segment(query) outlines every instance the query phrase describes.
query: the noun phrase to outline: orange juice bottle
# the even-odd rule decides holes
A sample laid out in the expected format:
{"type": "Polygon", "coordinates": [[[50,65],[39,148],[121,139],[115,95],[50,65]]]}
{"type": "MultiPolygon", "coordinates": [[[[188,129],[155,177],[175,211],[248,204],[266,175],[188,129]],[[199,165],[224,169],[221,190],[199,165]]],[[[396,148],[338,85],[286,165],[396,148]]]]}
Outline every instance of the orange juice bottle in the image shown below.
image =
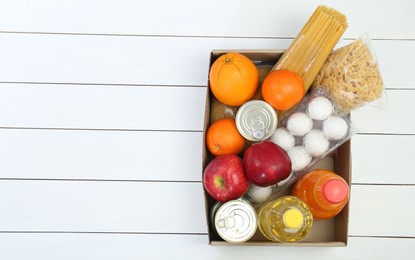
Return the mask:
{"type": "Polygon", "coordinates": [[[343,178],[331,171],[325,170],[314,170],[301,177],[293,186],[292,191],[292,195],[296,196],[305,202],[310,208],[314,219],[327,219],[336,216],[343,208],[349,200],[349,187],[347,183],[343,178]]]}

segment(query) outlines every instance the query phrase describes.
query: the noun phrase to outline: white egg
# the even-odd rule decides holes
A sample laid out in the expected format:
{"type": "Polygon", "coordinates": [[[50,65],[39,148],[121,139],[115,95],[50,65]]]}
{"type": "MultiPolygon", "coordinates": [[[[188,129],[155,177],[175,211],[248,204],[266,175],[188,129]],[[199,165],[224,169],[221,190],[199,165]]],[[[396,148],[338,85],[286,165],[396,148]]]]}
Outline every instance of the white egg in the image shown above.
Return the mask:
{"type": "Polygon", "coordinates": [[[330,140],[339,140],[345,137],[347,137],[346,136],[348,132],[349,126],[346,120],[341,117],[337,116],[331,116],[324,121],[323,126],[323,131],[330,140]]]}
{"type": "Polygon", "coordinates": [[[287,128],[290,132],[292,135],[299,136],[303,136],[309,132],[312,128],[313,124],[312,120],[306,113],[298,112],[293,114],[288,118],[287,124],[287,128]]]}
{"type": "Polygon", "coordinates": [[[316,157],[323,155],[329,148],[330,143],[329,142],[329,141],[325,135],[322,131],[317,129],[313,129],[305,136],[303,141],[305,149],[311,156],[316,157]]]}
{"type": "Polygon", "coordinates": [[[288,154],[291,160],[292,167],[292,171],[297,172],[295,171],[300,171],[306,168],[310,163],[312,159],[312,158],[308,153],[303,146],[296,146],[294,147],[288,151],[288,154]]]}
{"type": "Polygon", "coordinates": [[[285,128],[277,128],[274,133],[271,137],[271,141],[276,144],[282,148],[286,151],[290,150],[295,144],[295,140],[294,136],[289,133],[285,128]]]}
{"type": "Polygon", "coordinates": [[[293,176],[293,172],[291,172],[289,176],[285,179],[277,183],[277,189],[286,185],[290,182],[292,178],[296,178],[293,176]]]}
{"type": "Polygon", "coordinates": [[[328,118],[332,113],[333,111],[333,107],[332,103],[328,98],[321,96],[313,98],[308,105],[307,110],[311,118],[317,120],[324,120],[328,118]]]}
{"type": "Polygon", "coordinates": [[[272,191],[272,186],[263,187],[257,186],[251,183],[249,188],[247,192],[247,194],[253,203],[258,204],[266,201],[272,194],[273,190],[272,191]]]}

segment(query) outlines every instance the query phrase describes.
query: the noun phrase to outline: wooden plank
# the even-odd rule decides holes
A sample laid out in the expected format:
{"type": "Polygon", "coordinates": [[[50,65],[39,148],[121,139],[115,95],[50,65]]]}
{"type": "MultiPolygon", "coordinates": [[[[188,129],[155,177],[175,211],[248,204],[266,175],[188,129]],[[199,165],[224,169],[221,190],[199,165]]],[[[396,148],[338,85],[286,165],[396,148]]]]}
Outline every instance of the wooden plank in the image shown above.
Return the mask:
{"type": "MultiPolygon", "coordinates": [[[[58,179],[134,180],[200,181],[201,181],[201,158],[202,132],[196,132],[110,131],[75,131],[0,129],[0,138],[1,178],[58,179]]],[[[358,135],[353,137],[352,146],[353,183],[380,184],[415,184],[415,178],[411,169],[415,168],[415,163],[412,159],[412,154],[415,154],[415,136],[387,135],[358,135]]]]}
{"type": "Polygon", "coordinates": [[[4,127],[65,128],[102,129],[179,130],[194,130],[198,131],[203,128],[204,104],[206,88],[167,87],[145,86],[136,87],[124,86],[106,86],[48,85],[10,84],[0,84],[0,126],[4,127]]]}
{"type": "Polygon", "coordinates": [[[415,7],[411,0],[401,0],[393,2],[385,1],[380,1],[375,4],[371,1],[353,2],[344,0],[336,1],[329,1],[306,0],[291,2],[280,2],[264,0],[258,1],[253,6],[250,2],[233,0],[224,2],[219,0],[194,2],[189,0],[177,0],[172,3],[158,0],[144,4],[134,1],[125,1],[117,2],[107,1],[96,4],[86,4],[81,1],[62,1],[58,4],[51,0],[46,0],[31,2],[11,1],[2,1],[2,8],[0,12],[0,30],[7,31],[18,31],[83,33],[178,35],[235,36],[275,37],[276,36],[293,37],[299,32],[318,4],[324,4],[335,8],[347,15],[349,22],[349,27],[344,36],[355,37],[365,31],[369,31],[377,38],[415,39],[415,31],[410,25],[415,23],[413,14],[415,7]]]}
{"type": "MultiPolygon", "coordinates": [[[[106,182],[49,181],[0,181],[0,193],[2,213],[0,217],[0,231],[95,232],[139,232],[172,233],[207,233],[202,188],[202,183],[106,182]]],[[[411,224],[414,213],[414,208],[409,206],[407,202],[415,199],[415,186],[359,185],[353,185],[351,202],[349,234],[355,236],[382,236],[415,237],[415,227],[411,224]]]]}
{"type": "Polygon", "coordinates": [[[190,259],[196,257],[200,259],[246,259],[254,257],[260,259],[275,259],[282,256],[292,259],[303,259],[306,254],[322,260],[343,259],[388,259],[397,257],[402,260],[413,259],[415,239],[370,238],[362,237],[349,237],[349,246],[342,248],[318,248],[266,247],[236,247],[216,247],[208,246],[206,235],[148,235],[98,234],[0,234],[0,256],[5,259],[12,260],[30,259],[34,260],[77,259],[102,260],[109,259],[136,259],[146,257],[161,259],[172,258],[190,259]]]}
{"type": "Polygon", "coordinates": [[[358,128],[360,133],[375,133],[398,134],[415,134],[415,121],[412,119],[415,112],[415,106],[412,104],[415,99],[415,91],[411,90],[390,90],[386,92],[388,103],[383,109],[376,106],[368,105],[352,112],[352,119],[358,128]]]}
{"type": "Polygon", "coordinates": [[[352,164],[353,168],[352,183],[381,184],[415,184],[415,178],[413,171],[415,164],[413,157],[415,153],[415,135],[358,135],[352,138],[352,164]]]}
{"type": "Polygon", "coordinates": [[[207,233],[203,197],[203,189],[201,183],[129,182],[119,182],[35,181],[0,181],[0,206],[2,210],[0,217],[0,231],[78,231],[86,232],[90,231],[143,232],[168,233],[207,233]]]}
{"type": "Polygon", "coordinates": [[[406,88],[415,89],[415,80],[408,79],[408,75],[412,74],[412,69],[415,65],[415,41],[371,41],[371,47],[377,60],[385,87],[389,89],[396,88],[406,88]]]}
{"type": "MultiPolygon", "coordinates": [[[[207,82],[209,53],[214,49],[286,49],[293,39],[240,38],[168,37],[121,37],[99,36],[63,35],[0,34],[0,51],[2,58],[0,62],[0,82],[36,82],[69,83],[122,84],[157,85],[192,85],[205,86],[207,82]]],[[[407,76],[412,74],[411,70],[415,65],[415,41],[373,41],[386,87],[391,88],[415,88],[415,78],[407,76]]]]}
{"type": "MultiPolygon", "coordinates": [[[[138,87],[124,86],[95,86],[32,84],[5,84],[0,84],[0,127],[13,127],[91,129],[121,129],[150,130],[180,130],[201,131],[203,127],[204,105],[206,88],[196,88],[142,86],[138,87]]],[[[415,132],[415,121],[410,119],[415,112],[415,107],[411,104],[415,97],[415,91],[409,90],[387,90],[386,94],[389,102],[386,110],[369,105],[353,112],[351,118],[361,133],[411,134],[415,132]]]]}
{"type": "Polygon", "coordinates": [[[351,194],[349,235],[362,236],[386,236],[409,237],[415,237],[415,227],[413,224],[413,216],[415,213],[415,209],[411,206],[411,202],[415,200],[415,186],[364,185],[353,185],[351,194]]]}
{"type": "Polygon", "coordinates": [[[175,132],[131,131],[73,131],[0,129],[0,143],[1,173],[0,178],[58,179],[88,179],[111,180],[157,180],[180,181],[201,181],[201,154],[202,132],[175,132]]]}
{"type": "Polygon", "coordinates": [[[72,83],[138,84],[149,85],[206,85],[210,52],[216,48],[286,48],[292,40],[237,39],[170,37],[121,37],[99,36],[53,35],[0,34],[0,52],[3,57],[0,61],[0,68],[3,72],[0,77],[0,81],[72,83]],[[26,73],[21,73],[22,69],[26,73]]]}

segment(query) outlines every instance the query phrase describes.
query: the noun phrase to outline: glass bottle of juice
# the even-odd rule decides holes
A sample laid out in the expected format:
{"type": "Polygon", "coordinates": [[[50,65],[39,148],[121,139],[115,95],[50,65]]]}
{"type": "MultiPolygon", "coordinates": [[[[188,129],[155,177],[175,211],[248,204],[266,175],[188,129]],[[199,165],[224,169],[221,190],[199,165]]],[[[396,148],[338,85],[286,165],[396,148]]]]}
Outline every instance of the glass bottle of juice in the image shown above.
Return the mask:
{"type": "Polygon", "coordinates": [[[293,186],[292,191],[292,195],[296,196],[305,202],[310,208],[314,219],[327,219],[336,216],[343,208],[349,200],[349,187],[346,181],[341,177],[333,172],[326,170],[314,170],[301,177],[293,186]]]}
{"type": "Polygon", "coordinates": [[[308,206],[301,200],[293,196],[284,196],[274,200],[270,201],[259,208],[258,215],[258,227],[261,233],[269,240],[277,242],[297,242],[306,237],[310,230],[313,222],[312,215],[308,206]]]}

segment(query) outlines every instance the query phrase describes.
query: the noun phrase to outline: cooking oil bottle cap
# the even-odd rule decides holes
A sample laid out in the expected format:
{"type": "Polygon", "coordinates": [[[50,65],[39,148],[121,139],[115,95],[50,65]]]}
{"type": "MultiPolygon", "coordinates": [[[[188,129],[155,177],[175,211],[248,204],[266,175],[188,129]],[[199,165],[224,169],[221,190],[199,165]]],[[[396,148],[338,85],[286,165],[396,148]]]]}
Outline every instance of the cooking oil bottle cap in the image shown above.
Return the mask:
{"type": "Polygon", "coordinates": [[[239,132],[243,137],[251,141],[261,141],[267,139],[272,136],[277,127],[278,121],[277,114],[273,107],[266,102],[261,100],[253,100],[247,102],[238,109],[235,120],[236,120],[236,125],[239,132]]]}
{"type": "Polygon", "coordinates": [[[325,183],[322,190],[324,198],[328,201],[332,203],[339,203],[343,201],[347,198],[349,191],[349,189],[346,183],[340,180],[334,179],[325,183]]]}
{"type": "Polygon", "coordinates": [[[293,228],[293,229],[301,227],[303,224],[304,215],[303,214],[300,210],[294,208],[286,211],[283,216],[283,221],[285,226],[289,228],[293,228]]]}

